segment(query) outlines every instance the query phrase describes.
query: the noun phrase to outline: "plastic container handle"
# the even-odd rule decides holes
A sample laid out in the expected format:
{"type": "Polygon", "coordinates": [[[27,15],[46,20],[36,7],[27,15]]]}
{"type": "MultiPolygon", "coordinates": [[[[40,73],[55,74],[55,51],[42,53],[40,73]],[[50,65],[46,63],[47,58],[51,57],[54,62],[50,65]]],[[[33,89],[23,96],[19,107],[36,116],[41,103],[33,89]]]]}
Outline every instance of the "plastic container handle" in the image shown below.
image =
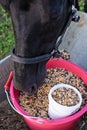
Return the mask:
{"type": "MultiPolygon", "coordinates": [[[[43,119],[39,117],[34,117],[26,115],[23,114],[16,109],[12,103],[9,95],[8,90],[7,92],[8,86],[5,90],[6,96],[9,104],[13,109],[13,110],[22,116],[29,119],[30,120],[32,120],[38,123],[39,124],[43,125],[47,123],[46,119],[43,119]]],[[[9,82],[7,83],[10,83],[10,79],[9,82]]]]}
{"type": "Polygon", "coordinates": [[[11,71],[7,81],[4,87],[6,91],[7,90],[10,88],[11,82],[13,78],[13,71],[11,71]]]}

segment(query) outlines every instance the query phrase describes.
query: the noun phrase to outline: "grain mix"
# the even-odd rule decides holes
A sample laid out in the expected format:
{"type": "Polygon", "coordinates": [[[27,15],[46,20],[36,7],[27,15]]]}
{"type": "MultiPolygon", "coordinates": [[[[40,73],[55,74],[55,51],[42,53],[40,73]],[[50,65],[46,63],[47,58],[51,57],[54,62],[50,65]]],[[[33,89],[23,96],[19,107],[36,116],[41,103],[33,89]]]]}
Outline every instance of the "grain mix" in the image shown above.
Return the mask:
{"type": "Polygon", "coordinates": [[[61,105],[66,106],[73,106],[78,104],[80,100],[79,101],[79,96],[78,95],[74,90],[70,88],[62,87],[63,88],[59,88],[54,91],[53,90],[52,97],[55,101],[61,105]]]}
{"type": "MultiPolygon", "coordinates": [[[[62,83],[71,85],[78,89],[81,93],[83,99],[82,103],[81,108],[85,105],[85,101],[87,97],[87,92],[84,82],[79,77],[72,73],[64,69],[60,68],[56,68],[54,69],[48,69],[47,71],[47,75],[44,82],[43,83],[43,84],[39,89],[37,93],[31,96],[30,96],[27,94],[23,92],[20,92],[19,101],[20,104],[23,109],[32,116],[45,118],[50,119],[48,115],[48,94],[51,88],[55,85],[59,83],[62,83]]],[[[61,101],[63,105],[69,105],[67,106],[73,105],[78,103],[78,99],[77,95],[74,95],[76,94],[70,91],[72,90],[68,90],[68,94],[69,98],[68,97],[66,101],[65,99],[63,103],[63,99],[61,98],[60,103],[61,101]],[[75,101],[74,103],[75,99],[77,99],[76,102],[75,101]]],[[[58,97],[56,98],[60,98],[61,97],[61,93],[62,92],[58,92],[58,97]]],[[[67,94],[65,94],[66,92],[66,90],[64,90],[64,93],[66,96],[67,94]]],[[[62,96],[63,97],[65,96],[62,96]]]]}

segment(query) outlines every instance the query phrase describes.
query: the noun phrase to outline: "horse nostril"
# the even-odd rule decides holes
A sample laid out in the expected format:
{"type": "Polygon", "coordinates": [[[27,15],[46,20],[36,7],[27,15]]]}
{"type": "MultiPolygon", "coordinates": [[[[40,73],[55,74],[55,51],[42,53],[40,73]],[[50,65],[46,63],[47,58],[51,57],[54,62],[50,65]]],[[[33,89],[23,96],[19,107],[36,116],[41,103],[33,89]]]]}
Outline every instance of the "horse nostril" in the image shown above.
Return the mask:
{"type": "Polygon", "coordinates": [[[36,93],[37,89],[37,85],[35,84],[33,84],[30,88],[30,93],[31,95],[35,93],[36,93]]]}

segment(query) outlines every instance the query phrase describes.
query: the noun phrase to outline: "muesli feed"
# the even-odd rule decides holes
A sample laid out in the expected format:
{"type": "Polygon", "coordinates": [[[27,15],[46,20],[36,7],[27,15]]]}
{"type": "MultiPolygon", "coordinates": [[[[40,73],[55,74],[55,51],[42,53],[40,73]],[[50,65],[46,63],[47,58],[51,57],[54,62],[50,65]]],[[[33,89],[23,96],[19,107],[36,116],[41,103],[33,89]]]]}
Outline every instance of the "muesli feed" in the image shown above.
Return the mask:
{"type": "MultiPolygon", "coordinates": [[[[20,92],[19,101],[20,104],[23,109],[32,116],[46,118],[50,119],[48,115],[48,94],[51,88],[55,85],[59,83],[62,83],[71,85],[78,89],[81,93],[83,100],[81,108],[82,107],[85,105],[85,100],[87,97],[87,91],[84,83],[79,77],[72,73],[64,69],[60,68],[56,68],[54,69],[48,69],[47,72],[47,76],[42,86],[43,87],[40,87],[37,93],[31,96],[30,96],[23,92],[20,92]]],[[[71,101],[73,97],[74,96],[71,96],[71,101]]],[[[61,96],[61,92],[59,95],[61,96]]]]}
{"type": "Polygon", "coordinates": [[[61,105],[65,106],[69,106],[67,107],[77,105],[79,103],[79,99],[78,95],[74,90],[70,88],[62,87],[63,88],[59,88],[55,90],[52,94],[53,99],[58,103],[61,105]]]}

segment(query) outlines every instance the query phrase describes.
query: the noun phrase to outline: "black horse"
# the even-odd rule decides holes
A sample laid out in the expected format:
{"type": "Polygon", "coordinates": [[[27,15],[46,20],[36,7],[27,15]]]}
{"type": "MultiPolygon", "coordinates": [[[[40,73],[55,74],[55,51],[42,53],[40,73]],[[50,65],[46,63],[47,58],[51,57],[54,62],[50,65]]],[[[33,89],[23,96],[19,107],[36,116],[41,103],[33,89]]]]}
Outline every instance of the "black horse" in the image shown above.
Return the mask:
{"type": "MultiPolygon", "coordinates": [[[[36,57],[45,55],[46,54],[50,54],[52,51],[54,49],[57,38],[61,35],[66,24],[72,12],[72,5],[74,2],[74,0],[0,0],[0,2],[1,4],[10,15],[12,20],[14,32],[15,40],[15,47],[14,54],[19,57],[31,58],[31,59],[36,57]]],[[[42,83],[45,78],[46,74],[46,64],[48,60],[49,59],[47,59],[40,62],[32,63],[29,64],[17,62],[15,60],[14,65],[14,82],[15,86],[17,89],[25,91],[31,94],[36,92],[38,88],[42,83]]]]}

